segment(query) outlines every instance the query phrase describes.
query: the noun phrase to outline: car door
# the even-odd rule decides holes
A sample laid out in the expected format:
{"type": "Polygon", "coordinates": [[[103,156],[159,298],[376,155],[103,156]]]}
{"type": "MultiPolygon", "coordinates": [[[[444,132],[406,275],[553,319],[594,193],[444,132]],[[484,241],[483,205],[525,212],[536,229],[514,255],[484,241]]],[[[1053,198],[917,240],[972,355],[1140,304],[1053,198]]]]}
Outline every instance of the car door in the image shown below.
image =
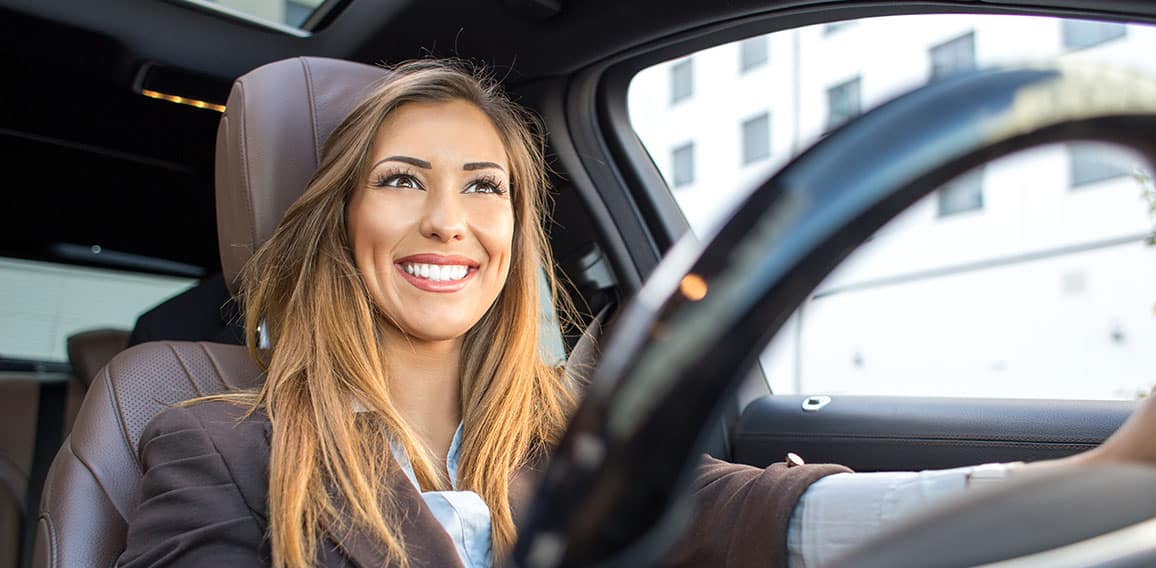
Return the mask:
{"type": "MultiPolygon", "coordinates": [[[[837,269],[780,329],[733,406],[720,454],[739,462],[764,466],[794,452],[810,462],[839,462],[860,471],[933,469],[988,462],[1057,458],[1091,448],[1113,432],[1152,386],[1156,333],[1151,291],[1156,255],[1150,245],[1150,178],[1136,157],[1113,147],[1079,143],[1041,148],[984,165],[948,183],[892,222],[837,269]]],[[[547,121],[576,149],[567,170],[582,170],[598,200],[615,203],[609,215],[619,228],[637,220],[658,249],[687,232],[709,237],[747,191],[807,147],[865,111],[909,89],[981,67],[1033,60],[1088,65],[1110,65],[1156,72],[1152,64],[1130,56],[1152,44],[1152,29],[1141,25],[1022,14],[903,14],[861,8],[845,16],[785,12],[715,25],[627,54],[581,76],[573,92],[583,93],[582,80],[598,84],[547,121]],[[592,164],[591,155],[611,166],[592,164]]],[[[621,252],[647,255],[639,240],[629,239],[621,252]]],[[[645,274],[649,259],[632,265],[645,274]]]]}

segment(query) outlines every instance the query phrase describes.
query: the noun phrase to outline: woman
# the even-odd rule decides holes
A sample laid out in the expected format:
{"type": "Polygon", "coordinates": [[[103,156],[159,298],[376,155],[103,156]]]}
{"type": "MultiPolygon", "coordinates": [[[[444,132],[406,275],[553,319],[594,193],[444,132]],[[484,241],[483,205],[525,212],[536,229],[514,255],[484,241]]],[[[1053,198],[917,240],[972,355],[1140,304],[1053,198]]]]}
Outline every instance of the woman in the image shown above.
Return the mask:
{"type": "MultiPolygon", "coordinates": [[[[251,354],[267,375],[260,390],[196,400],[158,415],[141,436],[142,502],[131,520],[122,565],[437,566],[489,566],[509,551],[533,476],[561,435],[575,403],[571,382],[538,354],[539,267],[553,265],[542,222],[546,188],[541,137],[528,126],[536,122],[487,83],[441,61],[404,63],[341,123],[328,140],[318,169],[305,191],[244,270],[242,289],[251,354]],[[267,338],[268,349],[257,349],[259,335],[267,338]]],[[[704,509],[688,540],[671,562],[693,565],[726,560],[736,518],[764,535],[760,559],[784,562],[786,535],[811,531],[795,502],[820,478],[847,470],[834,466],[752,468],[708,460],[695,487],[704,509]]],[[[880,494],[871,487],[857,489],[859,494],[880,494]]],[[[1138,451],[1119,454],[1135,460],[1138,451]]]]}

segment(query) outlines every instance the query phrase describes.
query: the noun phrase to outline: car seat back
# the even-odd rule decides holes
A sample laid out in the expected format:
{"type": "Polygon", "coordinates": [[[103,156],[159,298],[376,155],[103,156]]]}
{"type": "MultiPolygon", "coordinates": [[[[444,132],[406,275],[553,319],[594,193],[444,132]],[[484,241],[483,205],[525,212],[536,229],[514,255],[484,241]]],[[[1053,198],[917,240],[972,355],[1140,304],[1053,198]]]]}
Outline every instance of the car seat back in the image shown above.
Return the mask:
{"type": "MultiPolygon", "coordinates": [[[[33,566],[111,566],[124,548],[127,521],[138,503],[141,472],[138,449],[140,434],[149,420],[167,406],[198,396],[257,385],[261,376],[243,347],[208,343],[157,342],[138,345],[119,354],[95,376],[72,429],[50,469],[40,503],[33,566]]],[[[269,236],[287,207],[303,190],[318,161],[321,144],[336,125],[388,71],[377,67],[324,58],[299,58],[268,64],[235,81],[218,131],[216,175],[219,233],[226,280],[230,284],[253,250],[269,236]]]]}

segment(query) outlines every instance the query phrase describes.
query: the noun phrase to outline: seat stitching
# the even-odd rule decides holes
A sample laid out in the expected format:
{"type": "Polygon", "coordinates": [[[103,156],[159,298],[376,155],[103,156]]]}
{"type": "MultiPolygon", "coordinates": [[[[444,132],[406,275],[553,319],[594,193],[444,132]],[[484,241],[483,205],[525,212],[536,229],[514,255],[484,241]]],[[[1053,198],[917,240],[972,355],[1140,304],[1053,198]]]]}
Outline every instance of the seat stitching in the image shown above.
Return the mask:
{"type": "Polygon", "coordinates": [[[248,134],[244,117],[245,112],[244,105],[244,85],[243,81],[237,81],[237,89],[239,93],[238,109],[240,114],[238,122],[240,145],[239,151],[240,163],[244,189],[242,193],[244,203],[248,214],[250,239],[248,245],[250,249],[255,248],[257,238],[256,219],[254,212],[251,177],[247,159],[248,134]]]}
{"type": "Polygon", "coordinates": [[[320,164],[320,151],[322,143],[318,136],[319,130],[317,123],[316,104],[314,94],[312,72],[307,60],[303,58],[299,58],[302,65],[306,80],[306,95],[308,104],[314,144],[313,148],[315,160],[314,165],[320,164]]]}
{"type": "MultiPolygon", "coordinates": [[[[125,412],[116,393],[117,389],[115,382],[111,381],[110,364],[106,365],[102,374],[102,380],[106,383],[110,404],[116,411],[116,419],[118,427],[120,430],[126,447],[130,449],[130,453],[137,466],[138,472],[143,472],[143,467],[137,451],[136,444],[132,443],[125,419],[125,412]]],[[[74,455],[77,453],[73,450],[74,455]]]]}
{"type": "Polygon", "coordinates": [[[204,396],[199,386],[195,381],[192,374],[187,365],[184,359],[176,348],[174,343],[170,342],[165,342],[166,346],[169,348],[173,355],[180,365],[182,370],[186,374],[186,379],[193,389],[197,397],[198,396],[204,396]]]}
{"type": "Polygon", "coordinates": [[[49,565],[54,567],[59,566],[57,555],[57,551],[58,545],[55,524],[52,519],[50,513],[46,511],[42,511],[37,519],[44,522],[47,525],[46,532],[48,540],[49,556],[48,561],[49,565]]]}
{"type": "Polygon", "coordinates": [[[106,500],[124,520],[124,515],[116,505],[104,483],[91,466],[78,452],[76,452],[70,438],[68,446],[68,450],[85,469],[100,488],[106,500]]]}
{"type": "Polygon", "coordinates": [[[221,386],[227,390],[231,385],[227,384],[224,378],[224,373],[215,355],[209,350],[204,342],[198,342],[197,345],[205,356],[209,361],[211,366],[216,374],[216,377],[221,386]]]}

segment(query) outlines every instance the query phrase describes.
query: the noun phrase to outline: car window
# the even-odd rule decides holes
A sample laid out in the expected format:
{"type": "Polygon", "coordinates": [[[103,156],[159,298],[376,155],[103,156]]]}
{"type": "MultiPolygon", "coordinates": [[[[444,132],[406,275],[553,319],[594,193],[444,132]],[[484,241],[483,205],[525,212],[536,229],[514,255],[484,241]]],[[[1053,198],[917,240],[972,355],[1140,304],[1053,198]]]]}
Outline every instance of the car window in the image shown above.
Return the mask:
{"type": "Polygon", "coordinates": [[[131,329],[140,314],[166,299],[192,286],[196,281],[189,278],[170,277],[0,257],[0,358],[63,362],[67,360],[66,341],[69,336],[80,331],[101,328],[131,329]]]}
{"type": "MultiPolygon", "coordinates": [[[[1149,174],[1136,156],[1110,146],[1082,143],[1039,148],[989,163],[944,185],[884,228],[823,283],[768,347],[761,360],[773,392],[1116,399],[1147,395],[1156,379],[1156,320],[1156,249],[1149,244],[1152,228],[1149,174]]],[[[789,30],[714,47],[643,70],[633,79],[627,96],[631,122],[695,233],[707,234],[746,193],[813,142],[863,112],[917,86],[978,68],[1036,60],[1106,64],[1156,73],[1156,61],[1142,55],[1156,50],[1156,30],[1145,26],[1036,17],[984,15],[915,15],[875,18],[789,30]],[[677,102],[662,91],[671,87],[674,67],[695,69],[677,102]]]]}

